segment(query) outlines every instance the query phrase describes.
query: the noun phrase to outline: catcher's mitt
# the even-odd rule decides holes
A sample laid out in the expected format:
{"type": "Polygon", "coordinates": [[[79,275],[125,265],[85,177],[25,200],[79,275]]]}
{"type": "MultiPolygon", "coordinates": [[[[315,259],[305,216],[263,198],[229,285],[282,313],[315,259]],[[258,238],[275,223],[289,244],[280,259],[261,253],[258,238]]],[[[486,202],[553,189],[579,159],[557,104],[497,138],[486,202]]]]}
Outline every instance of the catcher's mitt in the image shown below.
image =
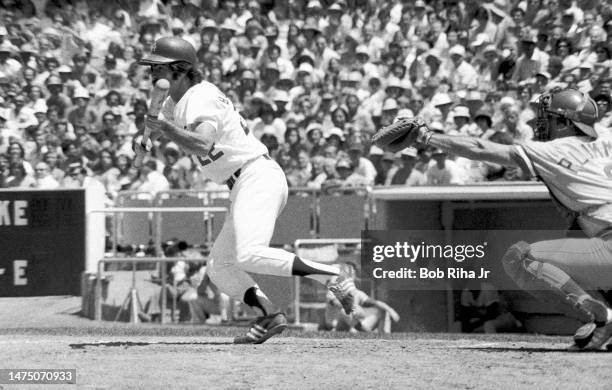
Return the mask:
{"type": "Polygon", "coordinates": [[[372,137],[372,142],[376,145],[389,151],[394,153],[402,150],[412,145],[418,140],[420,133],[419,129],[422,127],[426,127],[424,120],[418,116],[414,118],[400,118],[392,124],[382,128],[372,137]]]}

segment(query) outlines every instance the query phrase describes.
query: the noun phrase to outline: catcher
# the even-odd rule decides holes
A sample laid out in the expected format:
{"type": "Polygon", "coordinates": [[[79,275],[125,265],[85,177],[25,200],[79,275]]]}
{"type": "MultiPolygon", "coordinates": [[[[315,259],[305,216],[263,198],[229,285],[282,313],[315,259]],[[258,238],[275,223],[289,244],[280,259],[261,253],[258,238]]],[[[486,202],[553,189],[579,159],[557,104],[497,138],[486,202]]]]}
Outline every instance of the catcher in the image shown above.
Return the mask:
{"type": "Polygon", "coordinates": [[[432,132],[421,119],[400,118],[395,123],[380,130],[373,138],[374,143],[393,152],[417,143],[433,146],[470,159],[491,162],[506,166],[517,166],[543,182],[566,216],[584,232],[586,238],[567,238],[530,243],[522,241],[510,246],[502,260],[506,272],[519,286],[539,298],[564,303],[568,311],[585,323],[574,334],[575,348],[590,350],[605,349],[612,336],[612,311],[600,296],[586,291],[611,289],[612,282],[612,136],[598,136],[593,127],[598,118],[598,106],[589,96],[576,90],[568,89],[541,95],[538,102],[537,125],[535,131],[536,140],[513,145],[504,145],[468,136],[450,136],[432,132]]]}

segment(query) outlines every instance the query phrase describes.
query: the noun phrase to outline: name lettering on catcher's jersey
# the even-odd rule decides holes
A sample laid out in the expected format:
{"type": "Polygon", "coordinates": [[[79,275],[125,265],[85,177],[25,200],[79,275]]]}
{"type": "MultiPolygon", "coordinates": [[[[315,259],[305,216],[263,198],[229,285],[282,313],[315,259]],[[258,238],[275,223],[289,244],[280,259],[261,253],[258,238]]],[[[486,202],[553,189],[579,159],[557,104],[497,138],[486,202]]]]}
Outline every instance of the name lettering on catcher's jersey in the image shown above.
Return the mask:
{"type": "MultiPolygon", "coordinates": [[[[603,227],[612,225],[612,136],[602,136],[594,140],[587,137],[566,137],[547,142],[526,142],[516,146],[516,159],[532,176],[540,178],[546,185],[560,203],[569,210],[579,213],[583,220],[599,221],[603,227]]],[[[592,226],[587,234],[591,236],[601,229],[592,222],[592,226]]],[[[586,224],[582,223],[581,228],[585,229],[586,224]]]]}

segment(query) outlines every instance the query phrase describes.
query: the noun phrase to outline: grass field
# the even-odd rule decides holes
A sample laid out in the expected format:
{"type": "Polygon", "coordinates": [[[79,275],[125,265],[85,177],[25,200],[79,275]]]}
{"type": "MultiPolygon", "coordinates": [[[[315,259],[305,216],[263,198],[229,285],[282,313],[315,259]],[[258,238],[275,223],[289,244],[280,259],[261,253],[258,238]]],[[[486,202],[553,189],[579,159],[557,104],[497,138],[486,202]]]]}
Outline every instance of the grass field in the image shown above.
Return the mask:
{"type": "MultiPolygon", "coordinates": [[[[26,299],[0,299],[0,368],[77,368],[77,385],[22,386],[27,389],[45,388],[116,389],[446,389],[610,389],[612,384],[612,353],[568,352],[569,338],[528,335],[484,335],[397,333],[382,337],[375,335],[353,335],[325,332],[308,333],[296,330],[289,330],[259,346],[232,345],[232,337],[246,330],[239,327],[170,326],[99,323],[74,316],[81,302],[74,298],[26,299]]],[[[20,388],[13,385],[0,385],[4,389],[20,388]]]]}

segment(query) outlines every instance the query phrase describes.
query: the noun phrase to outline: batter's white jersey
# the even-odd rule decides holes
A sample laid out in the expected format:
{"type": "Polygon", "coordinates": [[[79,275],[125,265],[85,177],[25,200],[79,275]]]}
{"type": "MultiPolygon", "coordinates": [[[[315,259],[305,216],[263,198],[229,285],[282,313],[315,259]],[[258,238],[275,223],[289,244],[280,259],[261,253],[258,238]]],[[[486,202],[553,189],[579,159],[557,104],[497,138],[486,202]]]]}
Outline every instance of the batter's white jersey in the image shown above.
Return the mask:
{"type": "Polygon", "coordinates": [[[181,99],[175,104],[170,97],[165,102],[160,116],[174,123],[181,128],[193,131],[197,126],[203,122],[209,123],[216,130],[212,136],[212,147],[206,156],[193,156],[194,162],[201,167],[202,175],[218,183],[224,183],[233,173],[247,162],[255,159],[268,152],[266,147],[249,130],[245,121],[235,109],[233,104],[216,86],[209,82],[204,81],[188,89],[181,99]]]}
{"type": "Polygon", "coordinates": [[[604,229],[612,227],[612,136],[606,136],[594,140],[587,137],[566,137],[547,142],[526,142],[516,147],[516,154],[522,167],[535,177],[540,177],[560,203],[567,208],[579,214],[579,222],[586,234],[593,236],[604,229]]]}

